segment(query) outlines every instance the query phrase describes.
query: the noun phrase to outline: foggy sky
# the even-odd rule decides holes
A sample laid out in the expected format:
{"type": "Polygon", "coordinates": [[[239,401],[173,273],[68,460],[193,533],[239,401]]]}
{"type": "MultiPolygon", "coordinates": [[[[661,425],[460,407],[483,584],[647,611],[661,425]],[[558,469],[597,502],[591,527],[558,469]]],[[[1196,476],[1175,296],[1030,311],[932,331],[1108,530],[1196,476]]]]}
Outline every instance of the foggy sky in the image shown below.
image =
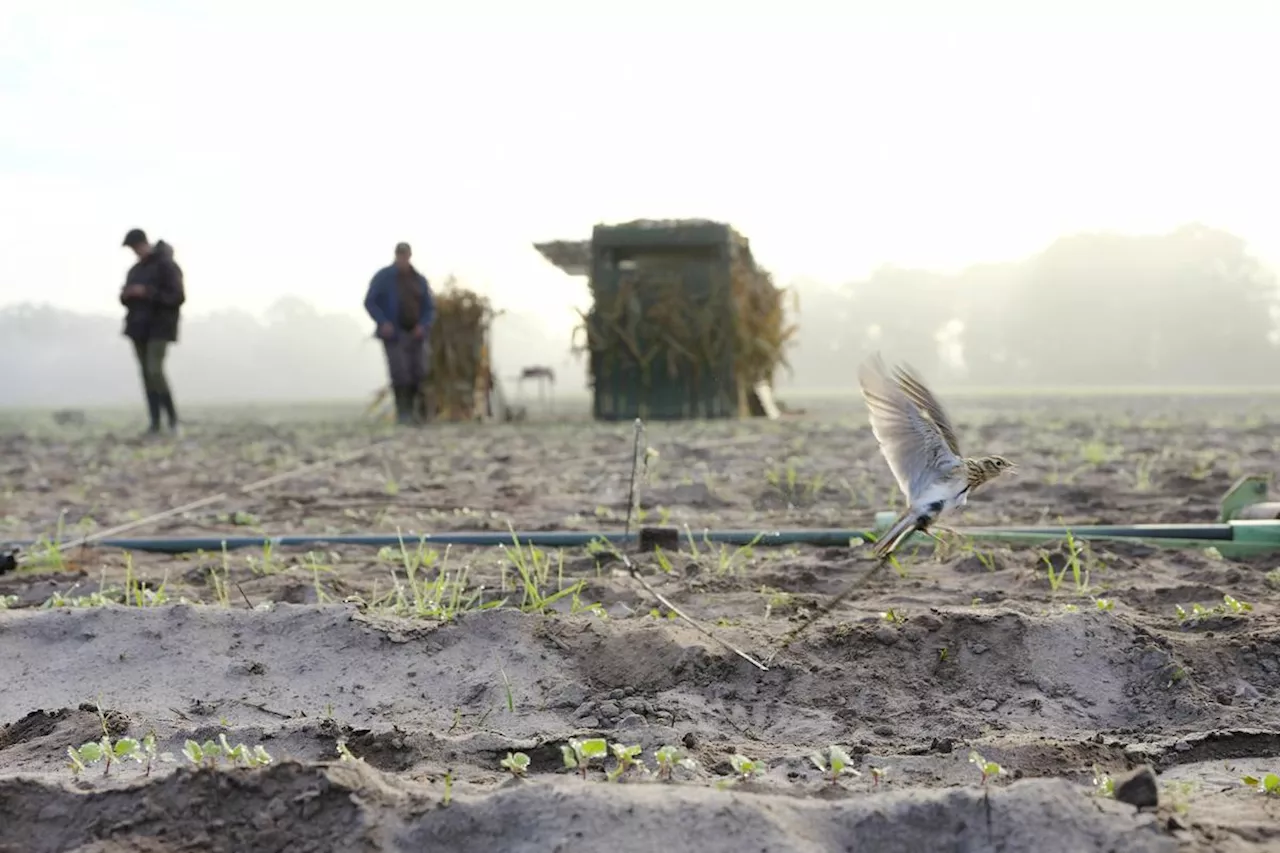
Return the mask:
{"type": "Polygon", "coordinates": [[[756,256],[783,283],[803,277],[836,285],[887,263],[936,269],[1026,257],[1062,234],[1101,228],[1150,234],[1195,220],[1238,233],[1268,262],[1280,259],[1273,207],[1280,175],[1272,166],[1280,135],[1268,106],[1280,59],[1272,48],[1280,11],[1264,3],[1043,2],[1032,10],[1010,3],[966,3],[962,13],[942,2],[787,3],[665,2],[628,6],[554,0],[537,3],[270,2],[169,0],[8,0],[0,34],[0,305],[36,300],[79,311],[111,312],[130,254],[118,244],[135,225],[172,243],[188,277],[188,316],[236,307],[259,313],[287,294],[361,319],[363,289],[399,239],[414,244],[417,264],[436,282],[453,272],[512,311],[536,313],[550,340],[565,341],[587,299],[585,283],[558,272],[533,250],[534,240],[587,237],[594,222],[699,216],[729,221],[751,238],[756,256]]]}

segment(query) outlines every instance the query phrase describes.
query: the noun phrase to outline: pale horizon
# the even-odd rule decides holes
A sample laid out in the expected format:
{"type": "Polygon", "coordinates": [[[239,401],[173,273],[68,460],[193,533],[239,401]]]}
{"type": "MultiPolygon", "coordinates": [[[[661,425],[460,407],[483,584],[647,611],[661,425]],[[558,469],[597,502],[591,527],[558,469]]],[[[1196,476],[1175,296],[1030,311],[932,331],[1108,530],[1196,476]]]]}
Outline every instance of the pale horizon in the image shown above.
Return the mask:
{"type": "Polygon", "coordinates": [[[1266,262],[1280,261],[1280,239],[1272,206],[1280,180],[1272,165],[1280,134],[1267,103],[1280,63],[1269,46],[1278,17],[1260,4],[1183,5],[1046,3],[1032,16],[998,3],[973,4],[963,19],[941,16],[941,4],[787,4],[785,13],[713,2],[654,5],[630,16],[562,0],[539,4],[536,14],[513,5],[415,4],[116,2],[45,5],[19,0],[8,7],[0,59],[0,197],[5,199],[0,255],[0,305],[31,301],[94,313],[111,312],[131,254],[118,244],[131,226],[171,242],[186,273],[192,315],[239,307],[256,314],[283,296],[298,295],[322,310],[360,314],[365,285],[399,239],[413,243],[417,265],[437,284],[452,273],[511,312],[538,311],[550,334],[568,333],[588,299],[585,282],[554,269],[531,245],[547,239],[586,239],[594,222],[697,217],[726,220],[751,239],[757,258],[783,285],[801,278],[839,285],[887,264],[938,270],[1022,259],[1069,232],[1161,233],[1193,220],[1236,233],[1266,262]],[[909,12],[933,14],[927,26],[911,23],[909,12]]]}

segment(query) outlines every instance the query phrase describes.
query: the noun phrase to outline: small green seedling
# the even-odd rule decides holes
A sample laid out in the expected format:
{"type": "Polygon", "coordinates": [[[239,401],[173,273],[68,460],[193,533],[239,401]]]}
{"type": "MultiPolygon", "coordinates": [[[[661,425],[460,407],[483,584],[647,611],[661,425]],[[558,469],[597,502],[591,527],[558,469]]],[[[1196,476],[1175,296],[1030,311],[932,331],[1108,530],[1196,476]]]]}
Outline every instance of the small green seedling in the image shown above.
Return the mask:
{"type": "Polygon", "coordinates": [[[578,769],[584,780],[587,774],[588,764],[592,758],[605,758],[608,753],[607,741],[601,737],[582,740],[570,739],[567,745],[562,745],[562,758],[567,769],[578,769]]]}
{"type": "MultiPolygon", "coordinates": [[[[127,737],[114,741],[105,732],[99,740],[86,743],[77,748],[69,747],[67,751],[72,772],[78,775],[90,766],[100,762],[104,763],[104,776],[108,775],[113,764],[120,761],[132,760],[146,765],[146,775],[150,774],[154,762],[157,758],[154,735],[149,734],[141,741],[127,737]]],[[[172,760],[168,755],[159,757],[165,760],[172,760]]]]}
{"type": "Polygon", "coordinates": [[[77,776],[93,764],[103,760],[106,751],[102,749],[100,743],[96,741],[89,741],[78,747],[68,747],[67,752],[70,762],[70,769],[77,776]]]}
{"type": "Polygon", "coordinates": [[[1252,604],[1240,601],[1229,595],[1224,595],[1222,604],[1210,608],[1194,602],[1190,611],[1179,605],[1175,605],[1175,609],[1179,623],[1189,623],[1194,624],[1202,619],[1213,616],[1224,616],[1229,615],[1242,616],[1252,611],[1252,604]]]}
{"type": "Polygon", "coordinates": [[[1175,605],[1175,610],[1179,623],[1194,619],[1196,620],[1210,614],[1211,610],[1198,603],[1193,603],[1191,611],[1188,611],[1180,604],[1175,605]]]}
{"type": "Polygon", "coordinates": [[[1245,776],[1242,780],[1245,785],[1251,787],[1261,794],[1276,795],[1280,795],[1280,775],[1273,773],[1268,773],[1260,781],[1257,777],[1245,776]]]}
{"type": "Polygon", "coordinates": [[[894,624],[901,624],[906,621],[904,616],[893,608],[881,613],[882,620],[883,619],[894,624]]]}
{"type": "Polygon", "coordinates": [[[1224,611],[1236,614],[1240,614],[1252,611],[1252,605],[1246,602],[1240,601],[1228,594],[1224,594],[1223,603],[1222,607],[1224,611]]]}
{"type": "Polygon", "coordinates": [[[204,746],[189,738],[184,744],[182,755],[193,765],[198,766],[205,764],[212,766],[215,760],[215,753],[218,749],[217,744],[212,741],[206,741],[204,746]]]}
{"type": "Polygon", "coordinates": [[[657,765],[657,772],[660,779],[665,780],[671,780],[675,766],[683,767],[691,771],[696,769],[697,763],[692,759],[685,757],[683,752],[676,747],[669,745],[665,745],[654,752],[657,765]]]}
{"type": "Polygon", "coordinates": [[[1093,783],[1096,795],[1103,797],[1114,797],[1115,789],[1114,780],[1096,764],[1092,765],[1093,773],[1093,783]]]}
{"type": "Polygon", "coordinates": [[[758,775],[763,773],[765,769],[764,763],[753,760],[739,753],[730,754],[730,763],[736,775],[743,781],[747,781],[754,775],[758,775]]]}
{"type": "Polygon", "coordinates": [[[975,749],[969,756],[969,761],[978,767],[982,775],[980,784],[985,785],[988,779],[1002,775],[1006,772],[998,763],[984,759],[975,749]]]}
{"type": "Polygon", "coordinates": [[[820,750],[811,754],[810,759],[820,772],[827,774],[828,781],[836,783],[841,775],[846,774],[860,777],[861,773],[852,766],[852,762],[846,751],[839,746],[833,745],[828,748],[828,756],[824,756],[820,750]]]}
{"type": "Polygon", "coordinates": [[[873,789],[878,787],[882,780],[888,774],[890,767],[878,767],[872,766],[870,770],[873,780],[873,789]]]}
{"type": "Polygon", "coordinates": [[[647,771],[643,761],[640,757],[642,752],[642,747],[638,745],[627,746],[615,743],[610,748],[617,762],[615,768],[607,773],[608,781],[615,781],[634,766],[647,771]]]}
{"type": "Polygon", "coordinates": [[[1110,611],[1114,609],[1114,599],[1098,598],[1095,601],[1095,605],[1098,611],[1110,611]]]}
{"type": "Polygon", "coordinates": [[[509,752],[506,758],[500,762],[501,766],[505,768],[511,772],[513,776],[518,778],[523,777],[526,773],[530,763],[530,759],[528,755],[522,752],[513,753],[509,752]]]}
{"type": "Polygon", "coordinates": [[[175,759],[171,753],[158,754],[155,736],[154,732],[148,732],[141,741],[141,750],[145,764],[144,776],[149,776],[156,761],[167,762],[171,762],[175,759]]]}
{"type": "Polygon", "coordinates": [[[190,739],[184,743],[183,754],[192,765],[215,767],[221,758],[233,765],[240,764],[250,768],[269,765],[273,760],[269,753],[260,745],[251,748],[243,743],[232,746],[224,734],[220,734],[217,741],[207,740],[202,744],[190,739]]]}
{"type": "MultiPolygon", "coordinates": [[[[89,767],[100,762],[104,763],[104,776],[108,776],[115,757],[115,750],[109,736],[104,734],[100,740],[87,742],[76,748],[69,747],[67,752],[71,762],[71,768],[74,774],[78,775],[89,767]]],[[[122,739],[121,744],[126,743],[122,739]]],[[[137,744],[129,739],[131,743],[137,744]]]]}
{"type": "Polygon", "coordinates": [[[260,745],[256,745],[250,750],[243,744],[239,744],[236,749],[245,753],[240,758],[247,766],[254,767],[264,766],[272,763],[273,759],[271,755],[260,745]]]}

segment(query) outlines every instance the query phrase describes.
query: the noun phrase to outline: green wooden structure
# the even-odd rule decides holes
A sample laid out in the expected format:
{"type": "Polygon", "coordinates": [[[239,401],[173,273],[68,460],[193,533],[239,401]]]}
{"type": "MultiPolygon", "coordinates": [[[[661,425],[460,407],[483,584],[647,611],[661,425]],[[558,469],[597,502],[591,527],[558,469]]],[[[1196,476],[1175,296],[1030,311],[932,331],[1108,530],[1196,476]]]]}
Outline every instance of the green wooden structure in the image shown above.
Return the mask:
{"type": "Polygon", "coordinates": [[[589,275],[593,306],[584,316],[576,349],[588,355],[593,389],[593,414],[599,420],[727,418],[752,414],[752,383],[772,380],[772,369],[780,362],[783,336],[780,293],[751,257],[748,241],[724,223],[696,220],[595,225],[591,241],[536,244],[545,257],[568,273],[589,275]]]}

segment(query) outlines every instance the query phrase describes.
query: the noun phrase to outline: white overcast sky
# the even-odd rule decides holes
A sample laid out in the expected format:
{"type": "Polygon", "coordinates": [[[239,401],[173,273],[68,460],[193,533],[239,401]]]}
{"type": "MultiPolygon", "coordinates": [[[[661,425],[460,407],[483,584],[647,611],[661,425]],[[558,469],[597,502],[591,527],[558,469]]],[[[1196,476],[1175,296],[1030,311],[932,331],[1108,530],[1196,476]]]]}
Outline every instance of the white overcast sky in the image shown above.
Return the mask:
{"type": "Polygon", "coordinates": [[[1276,94],[1280,79],[1280,3],[1182,2],[829,0],[824,2],[538,0],[524,3],[248,0],[0,0],[0,304],[37,299],[76,309],[111,311],[129,255],[118,243],[133,225],[173,242],[187,274],[191,312],[241,305],[256,312],[284,294],[302,295],[324,308],[357,310],[369,277],[400,239],[412,241],[420,265],[433,279],[453,270],[510,309],[544,306],[550,328],[569,327],[586,290],[543,261],[529,245],[537,239],[587,237],[594,221],[699,216],[730,220],[751,238],[758,256],[785,281],[802,275],[839,283],[885,262],[940,267],[1023,257],[1068,230],[1163,230],[1192,219],[1240,232],[1267,260],[1280,261],[1280,125],[1276,94]]]}

